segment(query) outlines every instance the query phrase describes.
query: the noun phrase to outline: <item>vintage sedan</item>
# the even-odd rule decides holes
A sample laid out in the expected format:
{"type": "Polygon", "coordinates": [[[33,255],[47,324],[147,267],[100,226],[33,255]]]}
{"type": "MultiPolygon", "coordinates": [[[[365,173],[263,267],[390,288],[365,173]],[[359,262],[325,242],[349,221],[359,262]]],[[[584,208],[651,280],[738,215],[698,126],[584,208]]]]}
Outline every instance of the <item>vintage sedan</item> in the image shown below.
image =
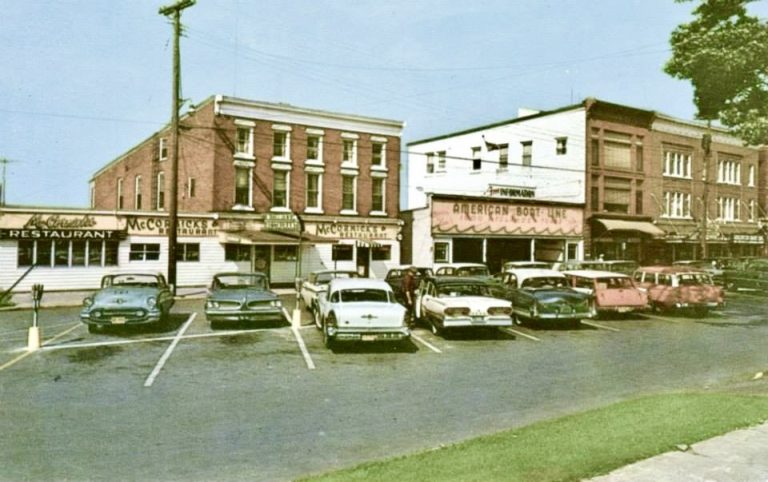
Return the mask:
{"type": "Polygon", "coordinates": [[[695,315],[703,316],[707,314],[709,310],[724,306],[724,291],[722,287],[715,285],[710,274],[704,271],[682,266],[650,266],[637,269],[633,275],[633,279],[639,287],[647,292],[651,308],[657,311],[684,311],[691,312],[695,315]]]}
{"type": "Polygon", "coordinates": [[[408,340],[411,334],[406,318],[406,309],[396,301],[394,291],[385,281],[364,278],[335,279],[330,282],[327,292],[319,294],[318,301],[319,312],[322,320],[321,329],[325,346],[331,348],[334,343],[344,341],[393,341],[408,340]]]}
{"type": "Polygon", "coordinates": [[[590,295],[578,292],[570,287],[564,274],[558,271],[542,269],[518,269],[504,273],[502,280],[506,288],[506,298],[512,302],[514,316],[517,322],[530,321],[545,322],[568,326],[578,326],[582,319],[592,318],[596,316],[595,305],[590,295]]]}
{"type": "Polygon", "coordinates": [[[89,332],[94,333],[106,327],[119,326],[153,324],[161,325],[166,322],[174,302],[172,290],[162,274],[129,273],[107,275],[102,278],[100,290],[84,299],[80,317],[82,322],[88,325],[89,332]]]}
{"type": "Polygon", "coordinates": [[[440,334],[448,329],[464,327],[499,327],[512,326],[512,307],[509,301],[494,296],[494,287],[483,279],[458,277],[435,277],[422,280],[416,298],[415,315],[418,320],[428,323],[434,334],[440,334]]]}
{"type": "Polygon", "coordinates": [[[590,270],[575,270],[563,272],[573,289],[589,295],[593,297],[598,315],[603,315],[613,313],[628,313],[647,309],[649,305],[647,293],[637,287],[630,276],[620,273],[590,270]]]}
{"type": "Polygon", "coordinates": [[[492,277],[486,264],[476,263],[456,263],[451,265],[437,267],[434,274],[437,276],[472,277],[487,279],[492,277]]]}
{"type": "Polygon", "coordinates": [[[327,291],[328,285],[332,279],[343,278],[355,278],[359,276],[356,271],[348,270],[320,270],[309,273],[308,278],[301,283],[300,292],[300,297],[305,308],[312,313],[316,324],[319,330],[320,326],[319,317],[316,315],[317,311],[317,299],[319,294],[327,291]]]}
{"type": "Polygon", "coordinates": [[[287,321],[282,303],[277,294],[270,290],[267,276],[260,272],[245,273],[237,272],[219,273],[214,275],[205,304],[205,314],[212,328],[226,322],[279,321],[287,321]]]}
{"type": "MultiPolygon", "coordinates": [[[[397,266],[389,269],[384,279],[392,288],[395,293],[397,300],[401,303],[405,303],[405,298],[402,289],[402,283],[405,276],[406,272],[410,267],[410,265],[406,265],[402,266],[397,266]]],[[[433,276],[432,268],[415,266],[417,273],[415,277],[416,285],[424,278],[433,276]]]]}

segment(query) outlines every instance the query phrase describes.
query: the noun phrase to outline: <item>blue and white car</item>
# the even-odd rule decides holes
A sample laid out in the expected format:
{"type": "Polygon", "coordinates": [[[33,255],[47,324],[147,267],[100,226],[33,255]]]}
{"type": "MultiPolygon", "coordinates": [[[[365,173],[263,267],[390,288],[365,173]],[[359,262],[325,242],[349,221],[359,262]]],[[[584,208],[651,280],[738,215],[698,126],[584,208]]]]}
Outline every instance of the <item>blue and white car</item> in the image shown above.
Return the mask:
{"type": "Polygon", "coordinates": [[[269,289],[269,282],[266,274],[259,272],[247,273],[233,272],[216,274],[213,278],[205,306],[206,317],[213,328],[220,324],[230,322],[287,321],[282,303],[277,294],[269,289]]]}

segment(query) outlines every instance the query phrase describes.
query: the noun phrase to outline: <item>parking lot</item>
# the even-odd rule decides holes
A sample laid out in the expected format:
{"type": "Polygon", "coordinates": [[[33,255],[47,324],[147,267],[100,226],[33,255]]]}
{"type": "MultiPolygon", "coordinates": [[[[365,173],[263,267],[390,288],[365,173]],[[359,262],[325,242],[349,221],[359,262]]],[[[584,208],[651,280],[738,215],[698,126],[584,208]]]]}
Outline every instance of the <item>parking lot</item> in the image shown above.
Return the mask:
{"type": "MultiPolygon", "coordinates": [[[[302,311],[302,327],[295,329],[287,322],[266,327],[241,325],[212,330],[205,319],[201,299],[180,300],[174,307],[171,330],[121,329],[91,335],[78,319],[79,308],[44,308],[39,315],[44,344],[39,352],[26,352],[26,336],[32,313],[27,310],[0,312],[0,385],[3,394],[2,427],[3,479],[111,479],[282,480],[369,460],[423,449],[647,393],[713,386],[747,376],[749,371],[768,368],[764,345],[768,322],[762,295],[730,294],[727,307],[702,319],[666,314],[645,314],[615,319],[590,320],[573,329],[547,329],[530,325],[498,330],[467,330],[436,337],[426,327],[417,327],[410,342],[344,345],[326,349],[307,312],[302,311]]],[[[293,295],[282,296],[289,316],[293,308],[293,295]]]]}

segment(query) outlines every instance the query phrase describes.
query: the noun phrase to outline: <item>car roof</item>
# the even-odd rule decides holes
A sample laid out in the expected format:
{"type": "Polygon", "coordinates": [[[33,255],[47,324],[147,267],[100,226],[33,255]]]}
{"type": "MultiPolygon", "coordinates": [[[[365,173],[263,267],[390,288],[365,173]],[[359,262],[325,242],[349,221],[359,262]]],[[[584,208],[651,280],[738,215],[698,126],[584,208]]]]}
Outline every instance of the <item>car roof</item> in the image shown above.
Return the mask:
{"type": "Polygon", "coordinates": [[[253,275],[266,277],[266,273],[262,272],[222,272],[214,274],[214,277],[223,276],[249,276],[253,275]]]}
{"type": "Polygon", "coordinates": [[[487,268],[487,265],[486,265],[482,263],[452,263],[445,265],[438,266],[434,269],[447,268],[454,268],[475,267],[483,267],[487,268]]]}
{"type": "Polygon", "coordinates": [[[629,278],[629,276],[625,274],[621,273],[607,271],[597,270],[570,270],[561,272],[564,274],[589,278],[604,278],[608,277],[613,278],[620,277],[629,278]]]}
{"type": "Polygon", "coordinates": [[[532,268],[521,268],[517,269],[506,270],[506,273],[510,273],[515,275],[520,278],[541,277],[564,277],[564,274],[562,272],[550,269],[532,268]]]}
{"type": "Polygon", "coordinates": [[[708,274],[706,271],[694,268],[684,265],[679,265],[675,266],[647,266],[638,268],[636,272],[658,273],[669,274],[691,273],[704,274],[708,274]]]}
{"type": "Polygon", "coordinates": [[[385,281],[380,279],[362,278],[334,278],[330,283],[329,290],[340,289],[383,289],[391,291],[391,286],[385,281]]]}

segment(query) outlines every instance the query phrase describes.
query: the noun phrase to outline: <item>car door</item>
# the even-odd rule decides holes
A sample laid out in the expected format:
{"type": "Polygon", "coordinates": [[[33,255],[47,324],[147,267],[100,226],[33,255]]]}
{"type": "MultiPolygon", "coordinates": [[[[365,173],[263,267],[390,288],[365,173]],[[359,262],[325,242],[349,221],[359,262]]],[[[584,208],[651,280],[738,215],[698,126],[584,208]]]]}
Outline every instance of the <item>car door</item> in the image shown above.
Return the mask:
{"type": "Polygon", "coordinates": [[[434,318],[438,310],[440,311],[436,296],[436,288],[434,283],[430,281],[426,281],[424,284],[424,288],[421,294],[420,304],[421,308],[420,316],[424,318],[434,318]]]}

